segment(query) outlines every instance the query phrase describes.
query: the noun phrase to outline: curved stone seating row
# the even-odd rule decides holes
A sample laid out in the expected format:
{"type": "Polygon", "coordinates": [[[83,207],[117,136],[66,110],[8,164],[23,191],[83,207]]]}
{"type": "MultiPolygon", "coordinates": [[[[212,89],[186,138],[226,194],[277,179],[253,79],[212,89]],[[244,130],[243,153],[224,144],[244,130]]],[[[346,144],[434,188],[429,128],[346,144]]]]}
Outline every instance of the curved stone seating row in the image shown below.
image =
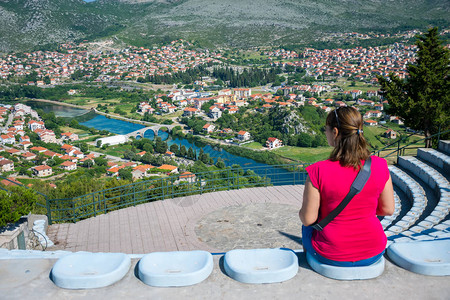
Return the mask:
{"type": "Polygon", "coordinates": [[[438,192],[437,196],[442,197],[445,192],[450,192],[449,184],[446,178],[442,175],[435,169],[423,162],[414,157],[410,156],[403,156],[399,158],[399,165],[417,176],[435,191],[438,192]]]}
{"type": "MultiPolygon", "coordinates": [[[[395,236],[413,226],[421,216],[427,204],[427,199],[424,190],[418,183],[402,170],[394,166],[389,166],[390,171],[393,184],[400,188],[406,195],[408,200],[411,202],[412,206],[410,210],[397,222],[389,226],[385,232],[388,237],[395,236]]],[[[391,222],[396,219],[397,206],[393,216],[387,217],[387,220],[391,222]]]]}
{"type": "Polygon", "coordinates": [[[439,141],[438,150],[447,155],[450,155],[450,140],[441,140],[439,141]]]}
{"type": "Polygon", "coordinates": [[[397,193],[394,190],[395,209],[394,213],[390,216],[385,216],[381,221],[381,223],[383,227],[383,229],[385,229],[392,224],[393,221],[397,218],[400,213],[401,209],[401,202],[399,197],[397,193]]]}
{"type": "Polygon", "coordinates": [[[450,156],[447,155],[441,152],[431,148],[420,148],[417,152],[417,157],[438,168],[442,170],[448,175],[450,174],[450,156]]]}
{"type": "Polygon", "coordinates": [[[450,220],[446,220],[428,229],[418,225],[410,228],[409,230],[401,232],[400,234],[391,236],[390,238],[390,243],[395,242],[395,243],[399,242],[422,241],[427,241],[448,238],[450,238],[450,220]]]}
{"type": "Polygon", "coordinates": [[[433,211],[421,222],[416,225],[427,229],[431,228],[445,219],[448,215],[450,208],[450,186],[448,180],[441,174],[437,170],[413,157],[399,157],[399,164],[403,167],[409,170],[415,174],[431,187],[436,193],[439,200],[433,211]]]}

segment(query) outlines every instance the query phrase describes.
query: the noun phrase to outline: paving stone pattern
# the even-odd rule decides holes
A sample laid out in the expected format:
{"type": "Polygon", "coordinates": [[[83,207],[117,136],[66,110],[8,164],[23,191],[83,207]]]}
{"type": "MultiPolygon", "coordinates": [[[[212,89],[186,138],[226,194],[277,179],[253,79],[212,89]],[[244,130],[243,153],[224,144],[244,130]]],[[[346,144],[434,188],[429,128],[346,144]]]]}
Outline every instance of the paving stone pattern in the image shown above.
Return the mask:
{"type": "Polygon", "coordinates": [[[48,235],[55,244],[50,250],[62,249],[70,251],[119,252],[131,254],[139,254],[158,251],[203,250],[214,252],[221,252],[236,248],[275,247],[287,247],[295,249],[301,249],[299,242],[301,224],[297,214],[302,202],[304,185],[281,186],[224,191],[157,201],[122,209],[75,223],[54,224],[48,227],[48,235]]]}

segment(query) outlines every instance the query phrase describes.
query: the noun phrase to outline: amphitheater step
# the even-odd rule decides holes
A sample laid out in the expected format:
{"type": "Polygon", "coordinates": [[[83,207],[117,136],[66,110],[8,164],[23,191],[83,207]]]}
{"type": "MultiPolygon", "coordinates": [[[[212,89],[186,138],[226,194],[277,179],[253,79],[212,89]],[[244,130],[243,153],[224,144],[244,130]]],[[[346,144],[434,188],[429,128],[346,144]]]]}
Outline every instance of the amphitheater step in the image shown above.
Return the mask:
{"type": "Polygon", "coordinates": [[[446,175],[450,175],[450,156],[445,154],[442,152],[429,148],[420,148],[417,153],[417,157],[426,162],[430,164],[440,170],[446,175]]]}
{"type": "MultiPolygon", "coordinates": [[[[417,157],[405,156],[399,157],[398,165],[389,167],[394,186],[402,191],[405,196],[401,200],[401,204],[411,203],[412,207],[408,210],[406,214],[385,226],[385,232],[389,240],[389,244],[400,242],[425,241],[450,238],[450,222],[449,218],[450,204],[450,185],[445,175],[448,175],[450,163],[450,141],[441,141],[439,145],[439,151],[431,149],[419,149],[417,157]]],[[[389,219],[381,221],[383,225],[388,223],[389,219]]]]}
{"type": "Polygon", "coordinates": [[[439,142],[438,149],[445,154],[450,156],[450,141],[448,140],[442,140],[440,141],[439,142]]]}

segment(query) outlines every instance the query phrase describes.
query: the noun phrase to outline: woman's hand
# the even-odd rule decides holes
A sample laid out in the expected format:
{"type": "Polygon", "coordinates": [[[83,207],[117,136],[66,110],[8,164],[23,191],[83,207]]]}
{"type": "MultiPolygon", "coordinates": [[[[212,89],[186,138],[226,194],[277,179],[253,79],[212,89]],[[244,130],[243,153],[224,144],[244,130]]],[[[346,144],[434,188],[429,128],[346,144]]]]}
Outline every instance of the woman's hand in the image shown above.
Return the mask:
{"type": "Polygon", "coordinates": [[[304,226],[309,226],[315,223],[318,217],[320,204],[320,195],[319,190],[312,185],[311,180],[307,177],[304,190],[303,197],[303,201],[302,206],[299,212],[299,216],[304,226]]]}

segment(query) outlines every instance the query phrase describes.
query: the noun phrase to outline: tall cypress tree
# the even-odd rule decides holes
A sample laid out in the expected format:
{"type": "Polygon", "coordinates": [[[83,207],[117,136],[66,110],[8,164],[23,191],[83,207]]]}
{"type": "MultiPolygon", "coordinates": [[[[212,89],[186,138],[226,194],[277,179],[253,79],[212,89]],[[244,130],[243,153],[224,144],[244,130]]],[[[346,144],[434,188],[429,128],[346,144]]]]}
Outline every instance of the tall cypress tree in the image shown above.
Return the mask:
{"type": "MultiPolygon", "coordinates": [[[[443,46],[438,34],[438,30],[436,27],[428,30],[426,34],[417,37],[416,44],[418,48],[417,59],[415,63],[408,66],[407,70],[409,74],[407,78],[403,80],[391,73],[388,78],[378,76],[383,96],[389,101],[389,108],[388,113],[394,114],[404,119],[405,125],[417,130],[423,130],[426,138],[440,130],[448,129],[449,125],[450,111],[450,82],[449,77],[450,55],[450,51],[443,46]]],[[[431,140],[427,140],[426,147],[431,147],[431,140]]]]}

